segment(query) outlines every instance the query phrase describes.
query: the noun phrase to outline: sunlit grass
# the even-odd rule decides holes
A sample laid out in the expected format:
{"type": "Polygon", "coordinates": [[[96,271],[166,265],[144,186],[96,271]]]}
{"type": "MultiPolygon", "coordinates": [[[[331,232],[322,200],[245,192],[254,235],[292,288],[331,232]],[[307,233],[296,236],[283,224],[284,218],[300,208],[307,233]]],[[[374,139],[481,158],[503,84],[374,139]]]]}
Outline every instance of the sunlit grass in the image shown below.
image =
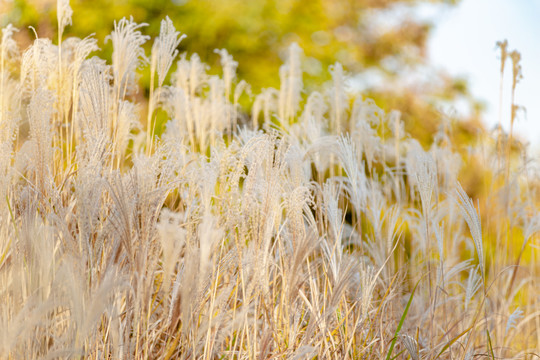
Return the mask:
{"type": "Polygon", "coordinates": [[[151,54],[144,53],[144,27],[127,19],[120,21],[110,38],[114,46],[112,65],[89,55],[98,49],[95,39],[61,38],[63,27],[72,21],[68,1],[60,1],[60,47],[43,38],[21,52],[12,38],[14,28],[4,28],[1,48],[0,155],[0,356],[13,359],[53,358],[308,359],[470,359],[482,357],[533,359],[540,344],[538,233],[540,226],[537,198],[538,181],[511,151],[511,138],[478,134],[478,146],[464,151],[451,142],[451,122],[441,127],[427,150],[405,132],[399,112],[380,108],[372,101],[345,89],[343,68],[338,63],[330,69],[333,84],[311,93],[304,93],[300,49],[294,44],[278,75],[281,87],[251,94],[248,85],[236,77],[237,64],[225,50],[218,51],[223,67],[222,75],[208,75],[206,66],[196,54],[178,55],[175,50],[182,37],[167,18],[151,54]],[[480,173],[482,199],[471,199],[460,183],[470,172],[480,173]],[[150,98],[144,105],[137,99],[137,77],[143,72],[152,79],[150,98]],[[169,74],[172,61],[176,61],[176,71],[169,74]]]}

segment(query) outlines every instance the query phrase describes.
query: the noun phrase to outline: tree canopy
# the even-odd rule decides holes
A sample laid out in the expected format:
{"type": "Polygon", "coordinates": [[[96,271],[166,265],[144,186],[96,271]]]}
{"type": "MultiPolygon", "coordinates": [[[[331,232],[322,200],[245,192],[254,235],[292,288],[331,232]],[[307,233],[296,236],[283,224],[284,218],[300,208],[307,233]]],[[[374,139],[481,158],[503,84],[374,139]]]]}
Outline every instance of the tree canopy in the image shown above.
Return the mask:
{"type": "MultiPolygon", "coordinates": [[[[459,121],[457,134],[471,139],[479,125],[478,119],[482,106],[469,94],[466,80],[449,76],[429,65],[426,48],[433,24],[415,15],[415,7],[429,3],[453,7],[459,0],[314,0],[309,2],[298,0],[259,0],[255,1],[233,0],[222,1],[210,0],[124,0],[111,2],[106,0],[72,0],[73,25],[65,29],[64,36],[82,36],[94,32],[105,57],[110,56],[113,47],[103,39],[113,30],[114,22],[130,14],[136,22],[149,24],[143,31],[154,38],[159,32],[159,22],[168,15],[179,30],[188,36],[179,46],[180,52],[196,53],[217,73],[220,59],[214,50],[225,48],[238,63],[238,78],[246,80],[255,92],[265,87],[279,87],[278,71],[289,45],[295,41],[303,51],[303,81],[307,89],[317,88],[330,79],[328,68],[338,61],[348,73],[347,82],[352,91],[374,99],[379,106],[385,110],[396,109],[400,110],[408,132],[425,144],[430,143],[439,125],[441,105],[463,100],[469,108],[463,123],[459,121]]],[[[56,32],[56,1],[50,0],[35,1],[16,0],[2,22],[14,22],[21,27],[34,26],[39,36],[53,36],[56,32]]],[[[18,35],[30,39],[35,35],[29,30],[18,35]]]]}

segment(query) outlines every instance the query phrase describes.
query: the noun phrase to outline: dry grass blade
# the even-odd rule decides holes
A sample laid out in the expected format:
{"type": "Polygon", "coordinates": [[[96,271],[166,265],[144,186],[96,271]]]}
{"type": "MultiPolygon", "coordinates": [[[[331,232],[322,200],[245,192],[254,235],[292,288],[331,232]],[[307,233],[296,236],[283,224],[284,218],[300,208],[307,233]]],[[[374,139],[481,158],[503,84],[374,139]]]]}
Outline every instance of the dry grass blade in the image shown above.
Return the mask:
{"type": "Polygon", "coordinates": [[[483,282],[485,285],[485,267],[481,223],[477,212],[472,201],[468,196],[459,183],[457,183],[455,192],[454,193],[454,197],[467,223],[471,233],[477,253],[483,282]]]}

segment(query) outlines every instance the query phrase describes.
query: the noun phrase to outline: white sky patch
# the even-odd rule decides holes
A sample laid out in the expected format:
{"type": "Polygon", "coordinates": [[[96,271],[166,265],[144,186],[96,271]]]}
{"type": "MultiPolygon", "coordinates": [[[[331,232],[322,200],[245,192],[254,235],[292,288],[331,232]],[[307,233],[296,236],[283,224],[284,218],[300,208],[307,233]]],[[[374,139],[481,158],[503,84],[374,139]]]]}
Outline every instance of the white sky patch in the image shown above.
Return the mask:
{"type": "MultiPolygon", "coordinates": [[[[540,148],[540,23],[540,0],[463,0],[458,6],[452,7],[427,5],[419,8],[418,15],[431,20],[436,25],[429,42],[429,56],[431,64],[447,70],[451,75],[468,77],[473,95],[487,104],[484,121],[491,129],[499,122],[499,95],[500,67],[499,52],[495,46],[497,41],[507,39],[509,43],[508,51],[517,50],[522,54],[522,68],[523,78],[516,88],[516,103],[527,108],[526,118],[521,114],[514,128],[517,134],[530,142],[536,149],[540,148]]],[[[508,61],[505,70],[502,115],[502,125],[505,130],[509,129],[510,121],[511,71],[511,61],[508,61]]]]}

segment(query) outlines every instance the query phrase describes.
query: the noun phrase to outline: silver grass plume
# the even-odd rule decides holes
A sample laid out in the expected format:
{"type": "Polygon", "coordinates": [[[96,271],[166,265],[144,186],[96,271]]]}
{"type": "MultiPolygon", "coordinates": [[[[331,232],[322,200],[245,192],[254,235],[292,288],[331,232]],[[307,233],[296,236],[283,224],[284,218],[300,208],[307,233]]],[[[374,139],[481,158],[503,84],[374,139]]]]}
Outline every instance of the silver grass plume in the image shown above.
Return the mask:
{"type": "Polygon", "coordinates": [[[290,227],[292,232],[296,239],[300,240],[306,236],[306,231],[304,223],[304,212],[309,212],[310,207],[309,207],[313,200],[308,186],[302,186],[302,185],[295,188],[288,196],[285,201],[285,205],[288,212],[288,216],[290,217],[290,227]]]}
{"type": "Polygon", "coordinates": [[[54,149],[52,148],[53,144],[53,134],[52,121],[54,97],[50,91],[40,87],[34,94],[27,109],[30,128],[30,137],[34,147],[33,161],[34,169],[36,176],[36,184],[42,195],[46,195],[52,182],[53,160],[54,149]]]}
{"type": "Polygon", "coordinates": [[[402,343],[409,353],[412,359],[413,360],[420,360],[418,344],[415,339],[411,336],[409,335],[403,335],[402,338],[402,343]]]}
{"type": "Polygon", "coordinates": [[[460,168],[462,165],[462,160],[460,155],[451,151],[451,149],[447,147],[440,147],[434,144],[430,151],[437,165],[439,185],[446,190],[450,190],[457,180],[457,175],[459,174],[460,168]]]}
{"type": "MultiPolygon", "coordinates": [[[[83,39],[75,38],[69,38],[62,42],[62,56],[68,59],[62,61],[68,64],[68,76],[65,80],[71,82],[67,86],[71,95],[71,101],[65,101],[63,112],[68,115],[71,106],[73,106],[73,114],[77,114],[79,105],[80,93],[81,74],[83,65],[86,59],[91,52],[99,50],[96,39],[90,36],[83,39]]],[[[76,115],[72,118],[76,119],[76,115]]],[[[74,130],[72,126],[72,131],[74,130]]]]}
{"type": "Polygon", "coordinates": [[[167,282],[174,273],[174,269],[180,259],[180,255],[182,250],[186,244],[186,240],[187,230],[183,227],[185,222],[184,213],[176,213],[167,209],[163,209],[156,227],[158,233],[161,246],[163,259],[162,265],[164,278],[167,282]]]}
{"type": "Polygon", "coordinates": [[[209,129],[211,137],[211,144],[213,147],[215,143],[216,133],[218,133],[218,124],[225,119],[225,128],[230,128],[230,110],[226,103],[225,96],[225,85],[223,80],[217,76],[210,76],[209,83],[210,90],[208,107],[210,111],[210,124],[209,129]]]}
{"type": "Polygon", "coordinates": [[[524,317],[523,316],[523,309],[522,311],[519,307],[515,309],[515,310],[509,317],[506,326],[505,332],[505,336],[506,336],[511,328],[516,328],[516,324],[519,319],[524,317]]]}
{"type": "Polygon", "coordinates": [[[16,42],[13,38],[13,34],[19,30],[12,25],[13,24],[9,24],[4,28],[2,30],[2,41],[0,46],[1,62],[1,67],[2,74],[5,70],[5,64],[7,60],[11,60],[17,58],[18,54],[18,47],[16,42]]]}
{"type": "MultiPolygon", "coordinates": [[[[310,181],[311,174],[310,163],[305,161],[305,154],[303,150],[296,144],[291,144],[289,149],[287,151],[285,155],[285,159],[288,166],[287,169],[287,180],[288,184],[284,186],[288,187],[291,186],[290,189],[296,188],[296,187],[308,184],[310,181]]],[[[291,143],[292,143],[293,139],[291,139],[291,143]]]]}
{"type": "Polygon", "coordinates": [[[19,96],[19,88],[16,80],[12,78],[6,68],[7,62],[14,60],[19,56],[17,44],[12,37],[15,31],[19,31],[9,23],[2,31],[2,41],[0,47],[0,144],[2,151],[0,170],[2,176],[6,175],[7,168],[10,168],[10,160],[6,159],[11,156],[12,151],[11,148],[18,125],[18,116],[13,116],[18,112],[19,96]],[[6,116],[12,117],[11,121],[3,121],[6,116]]]}
{"type": "Polygon", "coordinates": [[[217,255],[215,248],[223,238],[223,232],[218,223],[218,219],[214,216],[208,213],[206,213],[203,217],[201,222],[198,227],[197,236],[199,240],[199,257],[200,255],[199,264],[199,285],[202,285],[203,281],[209,276],[212,268],[213,262],[217,255]]]}
{"type": "Polygon", "coordinates": [[[261,94],[258,94],[255,98],[254,103],[253,101],[251,116],[252,126],[253,130],[257,130],[259,127],[258,122],[259,115],[262,109],[264,98],[261,94]]]}
{"type": "Polygon", "coordinates": [[[233,131],[237,131],[237,123],[239,116],[240,112],[240,108],[239,101],[243,93],[247,94],[251,99],[252,93],[251,87],[245,80],[241,80],[235,87],[233,98],[233,131]]]}
{"type": "Polygon", "coordinates": [[[349,135],[342,135],[338,140],[338,155],[341,161],[344,170],[347,176],[344,178],[345,186],[350,199],[358,214],[365,211],[368,191],[367,184],[367,178],[365,174],[364,163],[360,162],[362,158],[362,152],[356,145],[349,135]]]}
{"type": "Polygon", "coordinates": [[[4,112],[7,112],[17,102],[10,98],[14,93],[11,86],[6,86],[6,83],[11,79],[7,70],[6,72],[6,67],[8,60],[14,60],[19,56],[17,44],[13,38],[14,32],[19,31],[12,24],[8,24],[5,28],[2,29],[2,41],[0,47],[0,90],[1,94],[0,99],[0,124],[3,124],[4,112]]]}
{"type": "MultiPolygon", "coordinates": [[[[73,71],[75,76],[80,72],[80,68],[84,61],[88,56],[91,52],[99,50],[99,48],[97,45],[97,40],[91,36],[81,39],[74,38],[74,40],[76,43],[73,50],[73,56],[70,62],[70,67],[73,71]]],[[[63,44],[69,43],[70,39],[73,39],[73,38],[68,38],[63,44]]]]}
{"type": "Polygon", "coordinates": [[[303,85],[300,58],[302,51],[296,43],[294,43],[289,46],[287,60],[284,65],[281,66],[279,71],[281,84],[279,96],[279,116],[281,121],[288,123],[296,114],[299,108],[299,104],[301,97],[301,92],[303,85]]]}
{"type": "Polygon", "coordinates": [[[358,143],[362,145],[368,168],[371,171],[373,163],[377,154],[381,151],[381,140],[377,133],[377,128],[380,124],[385,113],[377,106],[373,100],[358,98],[355,102],[353,107],[351,119],[353,129],[351,133],[358,143]]]}
{"type": "Polygon", "coordinates": [[[374,292],[378,277],[383,267],[376,272],[372,265],[366,265],[363,261],[360,266],[361,297],[362,318],[365,319],[367,318],[368,314],[374,294],[374,292]]]}
{"type": "Polygon", "coordinates": [[[338,202],[341,191],[341,185],[329,179],[323,184],[322,194],[324,209],[328,222],[329,230],[332,235],[332,242],[340,243],[343,229],[342,225],[344,221],[342,211],[339,207],[339,203],[338,202]]]}
{"type": "Polygon", "coordinates": [[[173,23],[168,16],[163,20],[161,21],[160,32],[159,36],[154,43],[152,48],[151,71],[153,74],[157,70],[158,78],[158,86],[161,87],[170,68],[174,59],[175,59],[178,54],[178,50],[176,49],[180,43],[186,36],[177,31],[176,30],[173,23]]]}
{"type": "Polygon", "coordinates": [[[344,74],[343,66],[339,63],[336,63],[328,68],[332,76],[333,86],[330,90],[329,93],[331,108],[330,117],[333,125],[333,129],[337,135],[340,135],[343,130],[343,121],[345,120],[346,112],[348,108],[348,98],[345,91],[344,74]]]}
{"type": "Polygon", "coordinates": [[[439,254],[439,258],[441,262],[444,260],[444,244],[443,233],[444,227],[444,223],[443,221],[440,225],[434,221],[433,222],[433,226],[432,228],[435,235],[435,237],[437,241],[437,247],[439,254]]]}
{"type": "Polygon", "coordinates": [[[230,96],[231,92],[232,84],[236,76],[236,70],[238,66],[238,62],[234,61],[232,56],[228,53],[226,49],[217,49],[213,51],[221,56],[221,64],[223,71],[223,80],[225,84],[225,95],[227,100],[230,100],[230,96]]]}
{"type": "Polygon", "coordinates": [[[104,171],[109,153],[107,135],[103,133],[94,134],[87,134],[84,139],[77,147],[77,161],[78,167],[77,176],[74,182],[74,194],[76,198],[77,209],[76,216],[79,232],[78,236],[80,248],[88,260],[90,264],[93,264],[93,251],[91,241],[93,235],[99,233],[100,223],[100,218],[103,218],[105,209],[103,198],[104,188],[104,171]]]}
{"type": "Polygon", "coordinates": [[[168,113],[171,118],[167,124],[165,134],[167,137],[185,145],[191,144],[192,148],[195,146],[196,142],[195,138],[196,130],[202,124],[197,124],[192,114],[193,110],[192,109],[193,105],[190,99],[188,91],[178,86],[176,87],[165,87],[162,92],[161,99],[163,109],[168,113]]]}
{"type": "Polygon", "coordinates": [[[54,74],[57,68],[58,54],[56,47],[52,44],[50,39],[36,39],[31,47],[30,47],[23,53],[20,74],[20,83],[23,90],[27,96],[31,96],[34,91],[39,87],[48,88],[48,81],[51,75],[54,74]]]}
{"type": "Polygon", "coordinates": [[[105,38],[105,41],[111,40],[113,45],[113,52],[112,56],[113,72],[116,90],[117,98],[121,99],[126,95],[130,94],[135,88],[135,70],[148,61],[142,46],[150,37],[142,34],[139,29],[149,24],[144,23],[138,24],[134,22],[132,17],[129,19],[123,18],[117,23],[115,20],[113,32],[105,38]]]}
{"type": "Polygon", "coordinates": [[[96,136],[100,133],[104,132],[108,134],[110,125],[111,95],[111,88],[109,84],[110,76],[108,66],[104,65],[98,61],[91,60],[85,61],[82,73],[82,82],[80,90],[80,110],[81,128],[83,133],[88,132],[96,136]]]}
{"type": "Polygon", "coordinates": [[[327,111],[328,107],[321,93],[314,91],[308,97],[306,101],[302,115],[302,120],[305,122],[312,120],[317,123],[322,125],[324,122],[324,115],[327,111]]]}
{"type": "Polygon", "coordinates": [[[436,165],[430,154],[429,154],[421,150],[416,155],[415,170],[416,184],[421,198],[423,213],[426,217],[431,208],[431,202],[434,188],[435,188],[437,180],[437,172],[436,165]]]}
{"type": "Polygon", "coordinates": [[[485,282],[485,274],[484,259],[482,237],[482,231],[480,219],[471,199],[470,199],[461,186],[459,182],[457,182],[454,194],[454,198],[458,205],[469,227],[477,251],[483,282],[485,282]]]}
{"type": "Polygon", "coordinates": [[[138,109],[138,104],[127,101],[120,101],[118,105],[118,120],[115,131],[115,148],[117,157],[122,157],[128,146],[129,140],[133,139],[132,130],[138,129],[140,124],[137,117],[138,109]]]}
{"type": "Polygon", "coordinates": [[[467,310],[471,300],[476,292],[477,292],[481,284],[481,280],[483,280],[478,275],[477,267],[474,267],[469,270],[469,275],[467,279],[467,282],[465,290],[465,300],[464,304],[465,310],[467,310]]]}
{"type": "Polygon", "coordinates": [[[188,61],[186,57],[186,53],[183,53],[177,63],[177,70],[173,76],[175,78],[174,85],[179,88],[185,91],[185,93],[191,97],[194,97],[206,83],[207,79],[206,71],[208,66],[202,63],[198,54],[192,54],[188,61]]]}
{"type": "Polygon", "coordinates": [[[275,113],[278,109],[278,100],[280,96],[280,92],[273,88],[268,88],[264,89],[261,89],[261,92],[255,98],[252,109],[252,118],[253,128],[256,129],[258,128],[258,117],[260,112],[263,111],[263,129],[269,130],[272,117],[272,113],[275,113]]]}
{"type": "Polygon", "coordinates": [[[296,136],[296,141],[301,140],[301,146],[306,150],[305,158],[310,158],[314,165],[320,178],[329,166],[331,159],[331,150],[336,146],[336,138],[332,136],[327,136],[325,131],[323,122],[312,117],[307,120],[301,121],[297,134],[291,133],[291,134],[296,136]]]}
{"type": "Polygon", "coordinates": [[[57,0],[57,19],[59,28],[58,33],[60,38],[66,26],[72,24],[72,16],[73,12],[71,8],[68,0],[57,0]]]}

